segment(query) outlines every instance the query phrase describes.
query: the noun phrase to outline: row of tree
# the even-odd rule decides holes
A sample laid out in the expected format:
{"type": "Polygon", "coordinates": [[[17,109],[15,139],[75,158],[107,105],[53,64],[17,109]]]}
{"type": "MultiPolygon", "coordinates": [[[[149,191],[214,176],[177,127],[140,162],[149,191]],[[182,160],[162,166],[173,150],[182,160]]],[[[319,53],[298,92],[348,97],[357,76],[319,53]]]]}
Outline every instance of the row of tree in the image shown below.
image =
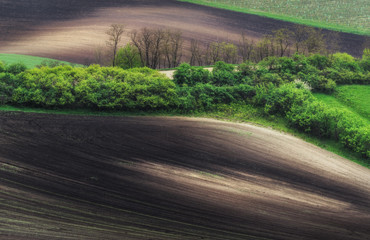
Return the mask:
{"type": "Polygon", "coordinates": [[[272,34],[264,36],[260,41],[250,40],[245,34],[241,34],[240,38],[238,42],[201,42],[195,39],[191,39],[189,43],[186,44],[181,31],[160,28],[154,29],[144,28],[140,30],[135,30],[128,33],[130,42],[121,48],[121,41],[126,28],[122,25],[112,24],[106,33],[109,37],[107,42],[109,61],[103,58],[104,52],[101,48],[95,52],[95,58],[93,62],[103,65],[108,65],[119,66],[126,69],[128,68],[144,66],[154,69],[161,68],[171,68],[176,67],[182,62],[188,62],[192,65],[204,66],[205,65],[212,65],[218,61],[235,64],[247,61],[258,62],[267,57],[272,56],[280,57],[285,56],[290,56],[295,53],[308,55],[313,53],[328,54],[339,51],[338,33],[323,34],[320,29],[304,26],[297,25],[293,30],[285,29],[274,30],[272,34]],[[184,48],[185,45],[190,47],[184,48]]]}

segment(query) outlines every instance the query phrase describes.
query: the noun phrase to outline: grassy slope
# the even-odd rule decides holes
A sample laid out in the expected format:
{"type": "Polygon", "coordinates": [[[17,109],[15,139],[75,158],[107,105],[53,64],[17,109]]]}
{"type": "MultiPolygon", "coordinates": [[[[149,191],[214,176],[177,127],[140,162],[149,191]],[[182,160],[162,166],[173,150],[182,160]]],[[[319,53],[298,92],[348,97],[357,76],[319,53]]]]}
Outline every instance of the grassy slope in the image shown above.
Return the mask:
{"type": "Polygon", "coordinates": [[[366,121],[370,124],[370,85],[344,85],[336,88],[336,92],[334,95],[330,95],[319,93],[315,93],[314,96],[328,105],[334,107],[347,109],[366,121]]]}
{"type": "Polygon", "coordinates": [[[342,86],[339,86],[337,89],[336,98],[343,104],[347,106],[351,106],[354,111],[370,122],[370,85],[346,85],[342,86]]]}
{"type": "Polygon", "coordinates": [[[287,0],[255,0],[247,1],[237,0],[233,1],[227,0],[180,0],[178,1],[188,2],[235,11],[263,16],[286,21],[317,27],[346,32],[370,36],[370,21],[368,12],[370,11],[370,2],[367,0],[322,1],[322,0],[305,1],[287,0]]]}
{"type": "MultiPolygon", "coordinates": [[[[332,95],[325,94],[321,93],[315,93],[314,96],[329,106],[344,109],[350,111],[365,121],[370,125],[370,85],[344,85],[336,87],[336,93],[332,95]]],[[[343,149],[340,144],[333,141],[319,140],[322,143],[316,144],[320,146],[327,145],[325,148],[329,150],[345,157],[356,161],[365,166],[370,167],[370,165],[361,163],[361,159],[360,159],[355,156],[351,156],[352,154],[343,149]],[[343,153],[340,152],[343,151],[343,153]]]]}
{"type": "Polygon", "coordinates": [[[1,61],[7,64],[19,63],[23,63],[24,64],[29,68],[34,68],[38,65],[39,65],[44,61],[57,61],[66,64],[71,64],[71,63],[63,61],[56,60],[48,58],[45,58],[33,56],[24,55],[14,54],[0,54],[0,61],[1,61]]]}

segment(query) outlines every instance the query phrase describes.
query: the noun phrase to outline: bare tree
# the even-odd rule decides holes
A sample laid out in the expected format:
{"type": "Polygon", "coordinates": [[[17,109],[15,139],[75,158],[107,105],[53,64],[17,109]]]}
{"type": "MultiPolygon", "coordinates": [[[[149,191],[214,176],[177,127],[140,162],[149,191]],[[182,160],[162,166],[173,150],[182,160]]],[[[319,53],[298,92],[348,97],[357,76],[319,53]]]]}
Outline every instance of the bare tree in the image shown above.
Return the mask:
{"type": "Polygon", "coordinates": [[[151,37],[152,34],[150,30],[146,28],[144,28],[139,32],[135,30],[131,33],[131,40],[133,44],[137,47],[142,62],[145,66],[149,67],[149,63],[150,59],[149,55],[152,44],[151,37]]]}
{"type": "Polygon", "coordinates": [[[283,57],[281,56],[288,55],[289,57],[289,48],[292,44],[292,40],[293,32],[287,29],[283,28],[284,29],[280,29],[273,32],[274,34],[274,41],[276,42],[277,46],[278,56],[283,57]]]}
{"type": "Polygon", "coordinates": [[[97,64],[102,65],[105,63],[105,50],[103,46],[99,45],[95,47],[94,52],[94,58],[93,62],[97,64]]]}
{"type": "Polygon", "coordinates": [[[198,40],[192,39],[191,38],[190,47],[191,56],[190,61],[190,65],[194,65],[193,66],[197,64],[197,65],[201,66],[203,63],[201,51],[201,48],[198,40]]]}
{"type": "Polygon", "coordinates": [[[211,42],[208,49],[208,56],[210,57],[211,63],[212,64],[216,63],[217,61],[221,61],[222,59],[222,46],[220,42],[211,42]]]}
{"type": "Polygon", "coordinates": [[[162,44],[165,37],[165,31],[162,29],[157,29],[153,31],[152,39],[153,43],[153,47],[151,50],[151,62],[150,67],[154,69],[155,69],[159,66],[160,60],[162,53],[162,44]]]}
{"type": "Polygon", "coordinates": [[[305,52],[305,45],[309,35],[311,31],[311,28],[306,26],[298,25],[296,25],[296,26],[294,29],[292,38],[294,43],[295,49],[297,53],[301,53],[304,54],[305,52]]]}
{"type": "Polygon", "coordinates": [[[340,37],[338,32],[334,32],[332,31],[328,33],[324,36],[326,47],[326,49],[328,54],[332,54],[338,52],[340,49],[340,37]]]}
{"type": "Polygon", "coordinates": [[[308,31],[308,36],[305,42],[305,45],[308,53],[322,53],[326,48],[324,37],[320,29],[309,28],[308,31]]]}
{"type": "Polygon", "coordinates": [[[232,43],[228,42],[224,42],[222,43],[221,43],[222,61],[227,62],[225,63],[230,63],[234,64],[237,63],[238,55],[238,50],[237,46],[232,43]]]}
{"type": "Polygon", "coordinates": [[[112,24],[108,30],[107,29],[106,33],[109,37],[109,40],[106,42],[108,47],[109,46],[112,50],[112,55],[113,53],[112,60],[112,65],[115,66],[115,59],[118,48],[118,44],[120,43],[122,35],[124,32],[124,26],[120,24],[112,24]]]}
{"type": "Polygon", "coordinates": [[[152,30],[147,28],[143,28],[140,32],[134,30],[131,34],[131,41],[137,48],[143,64],[148,67],[155,69],[155,68],[159,67],[162,57],[162,44],[165,37],[165,31],[161,29],[152,30]]]}
{"type": "Polygon", "coordinates": [[[251,41],[246,37],[244,33],[242,33],[241,38],[239,41],[239,47],[238,45],[239,54],[241,57],[243,62],[248,61],[246,60],[251,60],[252,52],[254,47],[254,43],[253,40],[251,41]]]}
{"type": "Polygon", "coordinates": [[[365,39],[362,45],[363,49],[363,50],[368,49],[370,49],[370,37],[365,37],[365,39]]]}
{"type": "Polygon", "coordinates": [[[253,50],[253,58],[255,62],[258,62],[271,55],[272,50],[270,49],[271,43],[271,39],[267,36],[266,36],[263,38],[258,42],[253,50]]]}
{"type": "Polygon", "coordinates": [[[165,35],[163,42],[163,48],[164,58],[166,59],[167,65],[169,68],[176,67],[179,65],[182,55],[182,50],[183,42],[182,35],[181,31],[176,31],[166,30],[165,35]]]}

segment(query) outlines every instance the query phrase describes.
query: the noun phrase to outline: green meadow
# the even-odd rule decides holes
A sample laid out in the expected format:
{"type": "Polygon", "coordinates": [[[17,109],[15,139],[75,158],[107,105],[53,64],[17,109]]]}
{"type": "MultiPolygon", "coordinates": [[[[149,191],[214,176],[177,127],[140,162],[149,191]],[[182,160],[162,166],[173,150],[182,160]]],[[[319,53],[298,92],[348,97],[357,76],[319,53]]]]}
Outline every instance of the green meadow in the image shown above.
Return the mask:
{"type": "Polygon", "coordinates": [[[0,61],[4,62],[6,64],[22,63],[26,65],[28,69],[29,68],[35,68],[36,66],[46,62],[56,62],[66,64],[68,65],[73,64],[65,61],[61,61],[48,58],[39,57],[33,56],[24,55],[14,54],[1,54],[0,52],[0,61]]]}
{"type": "Polygon", "coordinates": [[[188,2],[235,11],[259,15],[291,22],[340,31],[366,35],[370,35],[370,1],[366,0],[334,0],[330,1],[316,0],[303,0],[299,1],[295,0],[217,0],[179,0],[184,2],[188,2]]]}

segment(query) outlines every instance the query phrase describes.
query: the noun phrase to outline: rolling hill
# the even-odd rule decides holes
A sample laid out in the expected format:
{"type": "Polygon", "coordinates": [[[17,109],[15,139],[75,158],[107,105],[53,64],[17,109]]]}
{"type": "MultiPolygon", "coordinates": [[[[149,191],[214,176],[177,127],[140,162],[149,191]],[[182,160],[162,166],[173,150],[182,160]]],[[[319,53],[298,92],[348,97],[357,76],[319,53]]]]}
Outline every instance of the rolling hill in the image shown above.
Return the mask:
{"type": "Polygon", "coordinates": [[[368,239],[370,235],[368,224],[370,220],[370,170],[288,135],[251,125],[230,123],[204,119],[149,117],[105,117],[54,115],[10,112],[0,112],[0,239],[214,239],[368,239]]]}
{"type": "MultiPolygon", "coordinates": [[[[106,1],[68,0],[64,1],[54,0],[24,0],[16,1],[0,0],[1,7],[0,12],[0,53],[10,53],[32,55],[79,63],[88,63],[92,57],[95,50],[100,46],[104,46],[107,38],[105,32],[112,23],[121,23],[126,25],[126,34],[135,29],[140,29],[144,27],[155,28],[160,27],[181,30],[185,39],[195,38],[205,42],[216,41],[238,41],[243,31],[250,39],[258,39],[274,30],[282,28],[293,28],[294,24],[257,16],[170,0],[159,1],[153,0],[134,0],[126,1],[110,0],[106,1]]],[[[339,33],[340,50],[350,53],[355,56],[360,56],[362,52],[362,47],[367,37],[353,34],[339,33]]],[[[127,35],[123,42],[129,41],[127,35]]],[[[189,41],[185,44],[189,47],[189,41]]]]}

